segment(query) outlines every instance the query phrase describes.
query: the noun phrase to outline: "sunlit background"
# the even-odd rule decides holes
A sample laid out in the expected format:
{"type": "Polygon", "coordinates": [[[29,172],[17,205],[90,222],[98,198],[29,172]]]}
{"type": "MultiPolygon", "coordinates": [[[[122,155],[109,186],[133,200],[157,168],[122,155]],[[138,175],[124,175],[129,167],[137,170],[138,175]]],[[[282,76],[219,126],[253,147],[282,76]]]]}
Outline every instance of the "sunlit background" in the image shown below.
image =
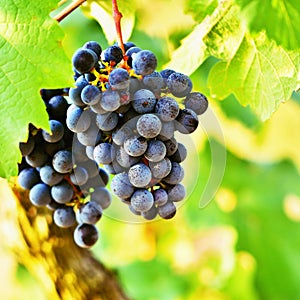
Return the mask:
{"type": "MultiPolygon", "coordinates": [[[[271,119],[262,124],[249,107],[241,107],[233,95],[222,101],[210,98],[210,92],[207,87],[207,74],[217,59],[209,58],[191,77],[196,91],[201,91],[209,97],[211,113],[200,118],[201,126],[186,141],[189,151],[185,166],[188,198],[180,207],[174,219],[143,223],[136,222],[136,217],[129,221],[131,214],[121,216],[110,210],[98,224],[102,236],[92,251],[106,266],[115,269],[127,294],[135,300],[207,300],[240,299],[244,300],[265,299],[300,299],[300,175],[300,97],[295,94],[291,100],[281,105],[271,119]],[[204,192],[207,188],[213,197],[202,200],[204,192]],[[210,202],[201,209],[201,201],[210,202]],[[210,174],[215,177],[208,187],[210,174]]],[[[151,50],[157,55],[160,69],[168,62],[171,53],[179,44],[180,40],[195,24],[191,16],[184,14],[184,1],[150,1],[141,0],[139,4],[130,41],[142,48],[151,50]]],[[[0,250],[0,294],[6,294],[5,288],[14,284],[14,290],[9,292],[13,299],[46,299],[42,289],[24,267],[18,266],[9,253],[0,250]]],[[[64,45],[70,58],[75,50],[88,40],[97,40],[104,48],[113,42],[115,35],[114,27],[105,35],[97,22],[87,17],[81,10],[77,10],[61,23],[66,34],[64,45]]],[[[2,189],[1,199],[7,194],[2,189]]],[[[125,38],[127,34],[125,23],[124,32],[125,38]]],[[[95,6],[94,13],[100,13],[95,6]]],[[[188,52],[185,59],[189,59],[188,52]]]]}

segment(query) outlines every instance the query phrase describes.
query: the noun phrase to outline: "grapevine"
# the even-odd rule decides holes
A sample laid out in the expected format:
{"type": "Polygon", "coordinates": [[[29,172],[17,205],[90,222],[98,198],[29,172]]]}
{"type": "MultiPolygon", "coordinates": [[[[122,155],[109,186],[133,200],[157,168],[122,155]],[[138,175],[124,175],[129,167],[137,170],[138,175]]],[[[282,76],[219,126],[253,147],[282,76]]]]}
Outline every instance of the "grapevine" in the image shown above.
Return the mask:
{"type": "MultiPolygon", "coordinates": [[[[100,220],[104,210],[108,208],[112,201],[111,193],[121,200],[135,214],[147,220],[153,220],[158,216],[167,220],[175,216],[177,203],[186,197],[185,187],[181,183],[184,177],[184,170],[181,164],[187,157],[187,148],[175,138],[174,133],[189,134],[196,130],[199,123],[198,116],[203,114],[208,106],[207,98],[202,93],[194,91],[191,79],[186,75],[171,69],[157,70],[157,58],[152,51],[138,47],[132,42],[123,43],[120,22],[122,16],[118,9],[116,1],[112,1],[118,39],[118,43],[103,49],[97,41],[89,41],[74,53],[72,59],[75,87],[52,90],[41,89],[41,97],[46,105],[49,118],[50,133],[44,130],[29,126],[29,140],[25,143],[19,143],[23,159],[19,167],[19,182],[22,187],[29,190],[30,201],[37,206],[46,206],[53,211],[53,222],[61,228],[74,227],[74,242],[80,247],[89,248],[97,242],[99,235],[96,224],[100,220]],[[111,175],[110,192],[106,187],[109,181],[111,175]]],[[[55,17],[59,21],[66,15],[55,17]]]]}

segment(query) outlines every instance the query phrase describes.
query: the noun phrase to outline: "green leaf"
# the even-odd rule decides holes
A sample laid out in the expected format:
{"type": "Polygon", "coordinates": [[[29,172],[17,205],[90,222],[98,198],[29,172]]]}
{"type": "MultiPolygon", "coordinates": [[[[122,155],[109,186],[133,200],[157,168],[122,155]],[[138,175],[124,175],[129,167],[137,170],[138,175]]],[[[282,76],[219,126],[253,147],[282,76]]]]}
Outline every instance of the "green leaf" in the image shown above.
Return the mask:
{"type": "Polygon", "coordinates": [[[208,15],[212,14],[215,9],[217,8],[218,4],[218,0],[187,0],[185,6],[186,4],[186,12],[192,15],[196,21],[200,22],[208,15]]]}
{"type": "Polygon", "coordinates": [[[300,53],[291,53],[278,46],[273,42],[268,40],[263,32],[253,38],[246,34],[238,49],[232,58],[226,62],[223,61],[216,64],[212,69],[209,75],[208,83],[214,96],[221,99],[226,97],[232,92],[243,106],[250,105],[263,121],[269,118],[273,112],[277,109],[280,103],[289,99],[292,93],[297,87],[297,80],[299,65],[299,57],[300,53]]]}
{"type": "Polygon", "coordinates": [[[63,37],[63,33],[57,23],[49,17],[49,13],[57,4],[58,0],[44,1],[39,0],[29,2],[18,0],[0,0],[0,76],[1,96],[0,119],[1,128],[0,135],[0,177],[9,177],[17,174],[17,162],[21,160],[18,145],[20,141],[26,141],[28,123],[32,123],[37,127],[48,128],[48,117],[44,104],[39,95],[39,88],[56,88],[70,86],[72,82],[72,69],[70,61],[63,52],[61,41],[63,37]]]}
{"type": "Polygon", "coordinates": [[[274,39],[279,44],[289,49],[296,49],[300,47],[300,28],[299,24],[300,14],[300,6],[298,0],[285,0],[269,1],[247,0],[237,0],[237,3],[242,7],[242,19],[247,20],[250,30],[256,32],[263,30],[265,30],[269,38],[274,39]]]}
{"type": "MultiPolygon", "coordinates": [[[[95,19],[101,26],[109,45],[110,44],[117,40],[117,35],[114,22],[112,8],[112,4],[110,0],[88,0],[84,10],[87,14],[95,19]]],[[[119,1],[118,4],[119,10],[122,14],[121,23],[122,35],[125,43],[130,38],[135,22],[135,6],[134,1],[119,1]]]]}
{"type": "Polygon", "coordinates": [[[204,61],[210,54],[210,50],[204,40],[213,29],[231,10],[232,5],[232,1],[225,1],[220,3],[211,16],[207,16],[200,24],[195,27],[193,31],[182,40],[181,46],[172,53],[171,60],[163,67],[180,71],[188,75],[192,74],[204,61]]]}

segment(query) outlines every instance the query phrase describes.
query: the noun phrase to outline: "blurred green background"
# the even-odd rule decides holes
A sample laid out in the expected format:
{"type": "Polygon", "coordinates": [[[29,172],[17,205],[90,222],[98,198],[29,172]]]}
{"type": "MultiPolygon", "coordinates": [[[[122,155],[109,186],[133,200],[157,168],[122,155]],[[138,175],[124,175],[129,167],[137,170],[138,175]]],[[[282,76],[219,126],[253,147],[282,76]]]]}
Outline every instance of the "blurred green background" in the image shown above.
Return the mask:
{"type": "MultiPolygon", "coordinates": [[[[196,90],[209,96],[211,115],[200,117],[201,127],[186,141],[190,152],[184,166],[189,196],[180,207],[175,218],[171,220],[144,223],[126,222],[127,217],[122,218],[109,211],[99,224],[101,235],[100,242],[92,249],[96,256],[107,266],[116,270],[127,294],[135,300],[197,300],[212,300],[300,299],[300,175],[300,98],[296,93],[291,100],[281,105],[271,119],[262,124],[249,108],[241,107],[233,95],[224,100],[212,99],[206,84],[208,72],[217,60],[210,58],[191,76],[196,90]],[[224,176],[219,187],[217,181],[212,183],[215,194],[208,205],[203,208],[198,207],[211,171],[224,176]],[[225,171],[218,160],[223,154],[227,154],[225,171]],[[215,116],[222,130],[216,131],[216,122],[211,121],[211,116],[215,116]],[[218,157],[211,157],[215,149],[218,157]]],[[[185,14],[185,1],[150,1],[141,0],[134,13],[134,27],[130,40],[140,47],[151,50],[157,55],[160,69],[168,62],[171,52],[178,46],[180,41],[195,24],[191,16],[185,14]]],[[[75,50],[88,40],[98,40],[105,49],[110,43],[98,23],[77,10],[61,23],[66,34],[64,45],[70,58],[75,50]]],[[[42,292],[24,268],[19,267],[17,274],[18,288],[25,292],[20,299],[43,298],[42,292]]],[[[115,35],[113,27],[111,36],[115,35]]]]}

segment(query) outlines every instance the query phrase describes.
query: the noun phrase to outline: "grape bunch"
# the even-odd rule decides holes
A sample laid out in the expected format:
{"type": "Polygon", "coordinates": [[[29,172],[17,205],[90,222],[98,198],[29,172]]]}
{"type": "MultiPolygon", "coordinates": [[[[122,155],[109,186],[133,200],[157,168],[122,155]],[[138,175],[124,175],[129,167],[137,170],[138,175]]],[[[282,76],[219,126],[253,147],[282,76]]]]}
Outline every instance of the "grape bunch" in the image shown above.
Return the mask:
{"type": "Polygon", "coordinates": [[[42,90],[41,95],[46,105],[49,116],[50,133],[30,125],[28,142],[19,144],[23,159],[19,167],[19,184],[30,191],[29,196],[32,203],[37,206],[45,206],[53,210],[53,220],[60,227],[74,227],[74,241],[81,247],[91,247],[98,240],[98,231],[95,225],[100,219],[104,209],[108,208],[112,200],[111,195],[106,187],[111,175],[110,190],[121,202],[126,204],[132,213],[148,220],[152,220],[159,216],[164,219],[171,219],[176,213],[176,203],[183,200],[187,194],[185,188],[181,183],[184,177],[184,170],[181,164],[187,157],[187,150],[183,143],[176,140],[174,133],[189,134],[195,131],[198,125],[198,115],[202,115],[208,107],[208,100],[202,93],[193,91],[192,81],[187,75],[168,69],[157,71],[157,59],[153,52],[141,49],[131,42],[124,43],[125,52],[116,44],[104,49],[95,41],[89,41],[74,53],[72,59],[75,85],[69,89],[42,90]]]}
{"type": "Polygon", "coordinates": [[[96,41],[89,41],[74,53],[72,61],[75,72],[75,87],[69,89],[69,98],[72,103],[68,110],[66,123],[69,129],[74,132],[79,142],[78,148],[85,146],[85,151],[88,157],[93,160],[107,172],[113,175],[110,186],[112,193],[129,206],[130,210],[136,215],[140,215],[147,220],[152,220],[158,215],[164,219],[171,219],[176,213],[176,203],[184,199],[186,194],[185,188],[181,182],[184,177],[184,170],[181,164],[187,156],[187,149],[183,144],[177,141],[174,135],[176,131],[183,134],[189,134],[195,131],[199,123],[198,116],[204,113],[208,106],[207,98],[201,93],[192,91],[193,85],[191,80],[187,75],[168,69],[157,71],[157,59],[153,52],[147,50],[143,50],[130,42],[124,44],[125,54],[117,44],[108,47],[104,51],[96,41]]]}
{"type": "Polygon", "coordinates": [[[63,95],[67,92],[63,89],[49,90],[42,89],[40,94],[46,105],[49,116],[49,122],[50,132],[36,128],[32,125],[29,126],[29,137],[26,143],[20,143],[20,149],[23,157],[19,169],[18,181],[21,186],[29,191],[29,199],[36,207],[46,207],[53,211],[53,220],[56,225],[63,228],[74,227],[74,239],[77,245],[84,248],[88,248],[95,244],[99,235],[97,227],[95,225],[100,219],[102,215],[102,210],[109,206],[112,197],[106,187],[109,180],[108,174],[93,161],[86,156],[72,150],[74,134],[68,127],[66,123],[66,115],[70,105],[63,95]],[[81,162],[80,166],[73,163],[75,159],[81,162]],[[93,186],[94,190],[90,190],[93,186]]]}

